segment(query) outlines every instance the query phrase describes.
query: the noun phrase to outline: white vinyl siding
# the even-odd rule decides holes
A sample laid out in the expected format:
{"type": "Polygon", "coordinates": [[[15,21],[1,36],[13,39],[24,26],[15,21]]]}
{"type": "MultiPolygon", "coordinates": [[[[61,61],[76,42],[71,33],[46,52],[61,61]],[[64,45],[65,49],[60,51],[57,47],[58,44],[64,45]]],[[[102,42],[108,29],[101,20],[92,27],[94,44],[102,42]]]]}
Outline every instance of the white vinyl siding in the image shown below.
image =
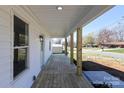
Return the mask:
{"type": "Polygon", "coordinates": [[[31,87],[31,86],[33,82],[32,77],[33,79],[33,75],[37,76],[39,73],[41,69],[41,65],[40,52],[41,52],[40,48],[40,44],[39,35],[41,35],[43,34],[45,38],[45,42],[44,51],[45,52],[44,57],[45,62],[47,61],[52,52],[50,51],[49,50],[49,45],[48,47],[49,41],[50,40],[47,36],[47,34],[46,32],[33,16],[26,10],[23,7],[19,6],[0,6],[0,87],[31,87]],[[20,75],[15,79],[13,79],[13,25],[12,18],[14,15],[14,14],[18,15],[21,18],[28,23],[29,23],[29,65],[28,63],[29,68],[25,72],[20,75]],[[47,52],[50,55],[46,55],[47,52]]]}

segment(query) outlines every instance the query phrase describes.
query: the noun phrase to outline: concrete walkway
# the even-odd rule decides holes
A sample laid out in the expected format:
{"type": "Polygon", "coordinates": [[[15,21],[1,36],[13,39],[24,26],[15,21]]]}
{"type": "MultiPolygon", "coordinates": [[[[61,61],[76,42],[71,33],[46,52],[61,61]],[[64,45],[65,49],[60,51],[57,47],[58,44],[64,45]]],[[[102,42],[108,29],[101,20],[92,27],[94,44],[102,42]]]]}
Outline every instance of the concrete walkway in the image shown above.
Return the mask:
{"type": "Polygon", "coordinates": [[[88,88],[92,87],[92,86],[83,75],[81,76],[77,76],[76,73],[76,68],[74,64],[70,64],[69,59],[63,54],[53,54],[49,60],[43,71],[42,71],[35,82],[32,87],[37,88],[88,88]]]}

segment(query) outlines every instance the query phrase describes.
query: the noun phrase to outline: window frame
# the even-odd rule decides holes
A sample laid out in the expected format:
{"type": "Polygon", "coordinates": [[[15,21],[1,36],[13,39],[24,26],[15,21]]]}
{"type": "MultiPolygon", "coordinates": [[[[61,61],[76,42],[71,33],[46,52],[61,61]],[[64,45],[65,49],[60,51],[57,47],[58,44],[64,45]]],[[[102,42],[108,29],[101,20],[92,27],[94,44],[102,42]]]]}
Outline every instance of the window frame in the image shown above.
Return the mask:
{"type": "Polygon", "coordinates": [[[26,73],[26,71],[29,67],[29,22],[27,22],[24,18],[19,16],[19,15],[15,13],[11,16],[13,17],[12,20],[12,27],[13,25],[12,34],[12,42],[13,48],[12,53],[13,57],[11,58],[13,58],[12,63],[12,77],[14,81],[16,79],[23,74],[25,71],[26,73]],[[28,29],[27,36],[28,36],[27,39],[27,45],[19,46],[14,46],[14,39],[15,41],[14,36],[14,17],[16,17],[23,21],[23,23],[24,21],[26,26],[27,24],[27,31],[28,29]],[[16,49],[26,49],[26,55],[27,59],[26,57],[26,63],[25,61],[26,65],[25,63],[25,69],[20,72],[15,76],[14,75],[14,50],[16,49]]]}

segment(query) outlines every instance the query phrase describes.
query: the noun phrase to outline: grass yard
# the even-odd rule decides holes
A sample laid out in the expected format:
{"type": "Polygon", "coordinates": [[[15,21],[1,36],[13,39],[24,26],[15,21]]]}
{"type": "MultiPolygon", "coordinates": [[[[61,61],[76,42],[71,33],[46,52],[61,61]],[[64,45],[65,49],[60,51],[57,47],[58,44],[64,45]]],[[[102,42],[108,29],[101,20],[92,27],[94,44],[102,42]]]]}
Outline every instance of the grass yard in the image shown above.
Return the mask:
{"type": "MultiPolygon", "coordinates": [[[[85,52],[86,53],[82,53],[82,61],[94,61],[99,63],[100,62],[104,63],[107,62],[116,63],[123,64],[124,66],[124,59],[116,59],[112,57],[108,56],[103,56],[105,55],[95,53],[85,52]]],[[[116,49],[111,48],[110,49],[106,49],[103,51],[108,52],[113,52],[120,53],[124,53],[124,48],[114,48],[116,49]]],[[[75,60],[77,60],[77,57],[76,52],[75,50],[73,55],[75,60]]],[[[70,56],[69,49],[68,52],[69,53],[68,56],[70,56]]]]}
{"type": "Polygon", "coordinates": [[[105,50],[105,52],[111,52],[120,53],[124,53],[124,48],[117,48],[119,49],[115,49],[105,50]]]}
{"type": "MultiPolygon", "coordinates": [[[[98,63],[102,63],[100,62],[104,63],[108,63],[108,62],[111,63],[118,63],[124,65],[124,59],[115,59],[109,56],[105,56],[100,54],[90,53],[82,53],[82,61],[93,61],[98,63]]],[[[76,53],[74,53],[74,59],[77,60],[76,53]]],[[[71,54],[67,55],[70,56],[70,55],[71,54]]],[[[110,65],[111,64],[109,64],[109,65],[110,65]]]]}
{"type": "Polygon", "coordinates": [[[92,48],[88,47],[84,47],[81,49],[85,49],[96,50],[100,50],[102,48],[97,47],[99,48],[92,48]]]}

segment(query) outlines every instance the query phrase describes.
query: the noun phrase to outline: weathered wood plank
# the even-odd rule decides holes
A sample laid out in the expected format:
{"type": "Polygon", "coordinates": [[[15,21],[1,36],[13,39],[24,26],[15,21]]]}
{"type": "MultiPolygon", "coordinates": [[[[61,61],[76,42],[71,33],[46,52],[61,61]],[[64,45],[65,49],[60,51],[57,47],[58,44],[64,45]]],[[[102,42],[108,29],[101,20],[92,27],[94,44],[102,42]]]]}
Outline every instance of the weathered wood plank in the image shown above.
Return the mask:
{"type": "Polygon", "coordinates": [[[77,28],[77,75],[81,75],[82,73],[82,28],[77,28]]]}
{"type": "Polygon", "coordinates": [[[67,56],[67,37],[65,37],[65,53],[67,56]]]}
{"type": "Polygon", "coordinates": [[[47,88],[73,88],[92,87],[91,84],[86,81],[83,77],[83,76],[81,77],[77,76],[76,73],[76,68],[74,64],[70,64],[69,59],[70,58],[68,58],[63,54],[56,54],[52,55],[52,56],[49,61],[46,65],[44,69],[40,74],[38,77],[38,78],[35,83],[32,87],[47,88]]]}
{"type": "Polygon", "coordinates": [[[73,55],[74,57],[73,53],[74,55],[73,51],[74,53],[73,49],[74,45],[73,37],[73,33],[71,33],[70,36],[70,61],[72,65],[73,61],[73,55]]]}

